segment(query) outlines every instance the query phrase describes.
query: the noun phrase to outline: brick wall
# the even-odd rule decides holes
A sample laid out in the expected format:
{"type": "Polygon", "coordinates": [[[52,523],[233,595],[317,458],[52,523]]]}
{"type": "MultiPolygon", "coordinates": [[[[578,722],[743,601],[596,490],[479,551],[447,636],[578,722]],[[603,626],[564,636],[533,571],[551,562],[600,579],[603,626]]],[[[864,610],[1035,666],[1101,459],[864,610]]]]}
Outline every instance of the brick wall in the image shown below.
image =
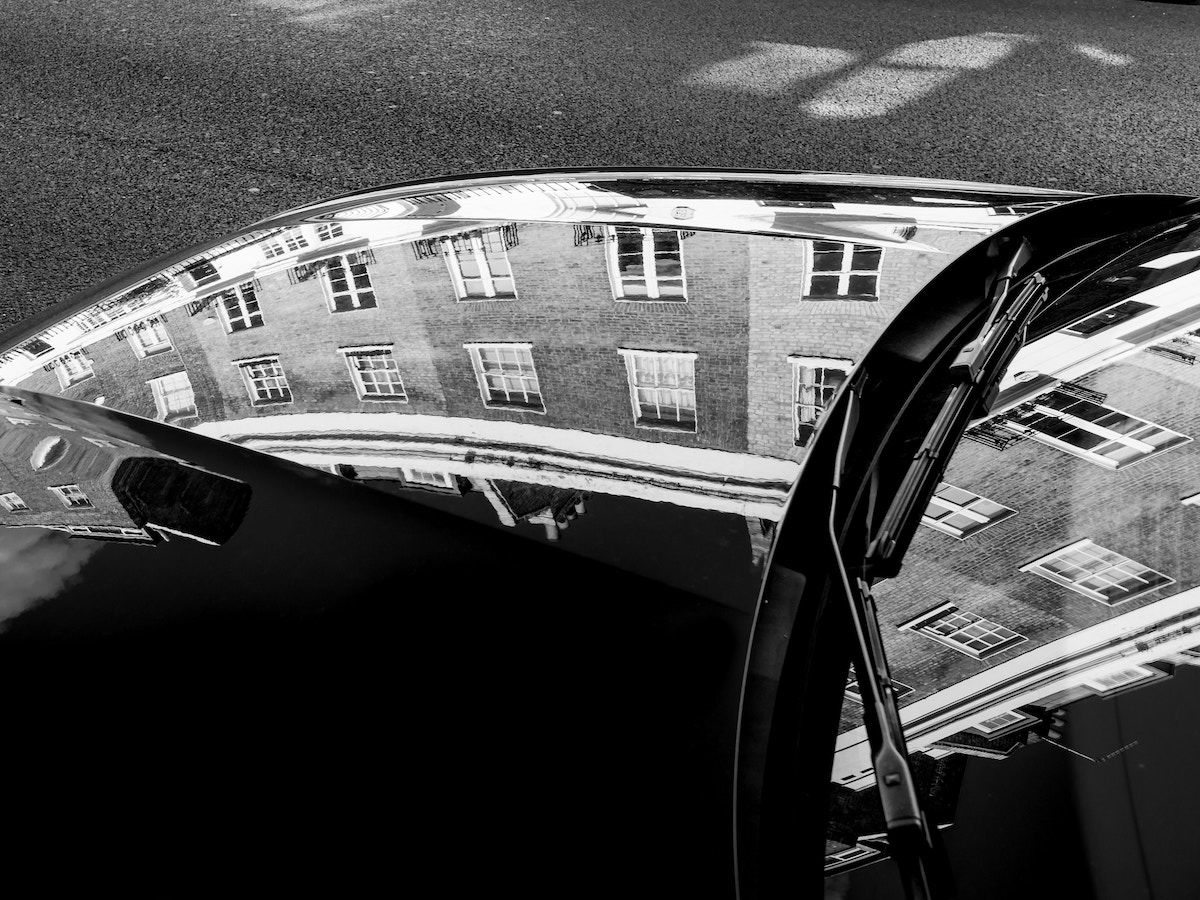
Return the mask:
{"type": "Polygon", "coordinates": [[[111,475],[121,460],[128,457],[149,455],[147,451],[106,438],[115,448],[99,447],[84,440],[89,434],[78,429],[67,430],[51,425],[47,418],[6,403],[0,411],[0,493],[16,492],[28,507],[30,511],[10,512],[0,505],[0,525],[105,525],[123,527],[136,527],[111,489],[111,475]],[[35,471],[29,461],[37,446],[48,439],[63,439],[67,449],[58,461],[44,469],[35,471]],[[76,483],[93,504],[91,508],[66,508],[50,487],[76,483]],[[9,422],[9,415],[33,421],[28,425],[9,422]]]}
{"type": "Polygon", "coordinates": [[[982,237],[978,234],[950,230],[920,229],[912,239],[945,252],[884,248],[880,266],[878,301],[804,300],[809,242],[783,238],[750,237],[750,335],[749,340],[750,390],[747,406],[750,428],[748,447],[751,452],[800,459],[806,451],[794,444],[793,396],[794,388],[790,355],[844,359],[858,363],[892,318],[933,276],[982,237]]]}
{"type": "MultiPolygon", "coordinates": [[[[971,442],[962,443],[951,460],[945,480],[1017,510],[1014,516],[961,541],[921,526],[898,580],[881,584],[878,592],[885,642],[897,679],[918,689],[906,702],[1047,642],[1145,605],[1200,583],[1200,561],[1194,551],[1194,531],[1200,523],[1200,509],[1181,504],[1180,499],[1200,492],[1200,445],[1194,441],[1114,471],[1027,439],[1002,451],[971,442]],[[1111,607],[1033,574],[1019,572],[1019,566],[1084,537],[1171,577],[1178,583],[1111,607]],[[1028,637],[1026,642],[986,660],[976,660],[910,631],[899,631],[896,626],[948,600],[1028,637]]],[[[1107,405],[1193,437],[1200,437],[1200,409],[1194,401],[1200,388],[1200,369],[1143,352],[1082,379],[1083,385],[1108,393],[1107,405]]]]}

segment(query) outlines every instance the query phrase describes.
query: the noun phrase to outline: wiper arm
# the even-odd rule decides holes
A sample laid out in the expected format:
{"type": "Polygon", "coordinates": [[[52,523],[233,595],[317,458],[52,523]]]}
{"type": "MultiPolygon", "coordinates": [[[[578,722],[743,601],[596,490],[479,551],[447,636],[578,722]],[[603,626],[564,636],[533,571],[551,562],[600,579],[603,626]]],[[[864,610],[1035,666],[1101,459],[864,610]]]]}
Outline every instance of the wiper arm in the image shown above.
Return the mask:
{"type": "Polygon", "coordinates": [[[837,503],[844,463],[858,413],[858,396],[851,389],[836,458],[829,518],[829,534],[836,570],[850,612],[856,643],[855,664],[876,777],[891,853],[900,868],[907,896],[912,900],[933,898],[938,869],[945,870],[945,862],[938,858],[929,824],[923,811],[909,762],[896,695],[881,638],[874,598],[863,578],[850,579],[837,534],[837,503]]]}
{"type": "MultiPolygon", "coordinates": [[[[934,834],[922,807],[911,769],[896,696],[881,637],[876,606],[867,578],[896,563],[897,538],[923,512],[937,480],[971,419],[988,411],[995,400],[1000,379],[1023,342],[1027,324],[1045,302],[1047,293],[1045,280],[1038,272],[1018,280],[1017,274],[1033,254],[1027,241],[1022,241],[992,285],[990,309],[977,336],[962,347],[948,369],[957,379],[904,476],[875,536],[870,534],[874,510],[867,511],[867,552],[860,575],[851,580],[837,533],[838,494],[860,408],[857,388],[851,384],[835,464],[829,519],[829,537],[840,584],[848,605],[856,643],[855,663],[876,779],[892,857],[897,861],[908,898],[931,898],[947,867],[935,845],[934,834]]],[[[872,499],[879,476],[877,465],[868,472],[872,499]]]]}
{"type": "Polygon", "coordinates": [[[1029,321],[1045,304],[1047,298],[1046,279],[1036,272],[1018,281],[1014,274],[1029,256],[1029,244],[1023,241],[994,285],[992,306],[979,334],[962,348],[950,366],[950,373],[962,379],[952,389],[911,464],[868,549],[867,564],[875,573],[894,573],[899,565],[895,555],[899,536],[925,509],[932,487],[971,420],[987,413],[996,399],[1000,380],[1013,358],[1022,346],[1029,321]]]}

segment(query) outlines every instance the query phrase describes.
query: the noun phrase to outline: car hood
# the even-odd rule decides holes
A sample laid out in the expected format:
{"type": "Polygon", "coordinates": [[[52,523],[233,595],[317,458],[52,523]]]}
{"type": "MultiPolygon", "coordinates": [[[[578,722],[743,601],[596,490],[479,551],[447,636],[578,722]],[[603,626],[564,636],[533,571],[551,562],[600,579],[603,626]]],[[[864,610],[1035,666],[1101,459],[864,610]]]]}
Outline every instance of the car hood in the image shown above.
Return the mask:
{"type": "MultiPolygon", "coordinates": [[[[1080,199],[1080,195],[995,185],[811,173],[567,170],[403,184],[314,204],[156,261],[56,306],[0,340],[0,557],[4,558],[3,656],[14,678],[49,672],[18,713],[32,739],[16,761],[39,775],[18,800],[28,812],[76,790],[103,804],[109,795],[85,778],[52,779],[70,761],[62,743],[79,722],[119,735],[97,757],[136,787],[133,804],[149,815],[156,777],[197,813],[189,838],[211,827],[221,803],[257,791],[278,852],[321,819],[362,819],[375,794],[412,807],[426,833],[415,854],[442,865],[467,846],[497,873],[520,878],[520,846],[541,848],[535,894],[622,857],[600,880],[615,889],[638,862],[660,890],[724,895],[733,889],[731,816],[739,703],[754,623],[780,524],[808,500],[794,492],[828,404],[899,313],[919,295],[932,322],[938,301],[923,289],[956,259],[1025,217],[1080,199]],[[170,746],[167,757],[130,762],[130,742],[170,746]],[[312,808],[294,818],[296,779],[312,780],[312,808]],[[518,809],[537,820],[529,834],[503,834],[518,809]],[[211,770],[181,786],[179,766],[211,770]]],[[[1184,235],[1154,223],[1144,235],[1094,243],[1049,273],[1075,303],[1068,325],[1155,286],[1144,280],[1190,261],[1184,235]]],[[[1090,363],[1082,350],[1054,370],[1030,345],[1001,385],[1000,411],[1020,408],[1090,363]]],[[[834,777],[862,789],[861,731],[847,712],[834,777]]],[[[1130,347],[1172,340],[1192,322],[1184,308],[1166,311],[1130,347]]],[[[870,814],[850,808],[830,850],[846,854],[869,830],[870,814]]],[[[995,442],[996,425],[980,419],[974,433],[995,442]]],[[[1057,335],[1064,323],[1042,318],[1040,337],[1057,335]]]]}

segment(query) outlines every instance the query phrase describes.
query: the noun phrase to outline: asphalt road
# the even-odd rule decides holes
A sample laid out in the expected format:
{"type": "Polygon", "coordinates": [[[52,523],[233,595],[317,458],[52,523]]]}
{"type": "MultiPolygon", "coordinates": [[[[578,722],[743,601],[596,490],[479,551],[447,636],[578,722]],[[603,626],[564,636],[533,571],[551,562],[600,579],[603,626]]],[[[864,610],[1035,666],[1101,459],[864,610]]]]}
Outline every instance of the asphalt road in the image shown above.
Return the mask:
{"type": "Polygon", "coordinates": [[[398,180],[505,168],[598,165],[728,166],[878,172],[1100,190],[1200,191],[1200,7],[1122,0],[990,0],[986,3],[921,0],[594,0],[588,4],[563,0],[345,0],[0,0],[0,327],[149,258],[309,200],[398,180]]]}

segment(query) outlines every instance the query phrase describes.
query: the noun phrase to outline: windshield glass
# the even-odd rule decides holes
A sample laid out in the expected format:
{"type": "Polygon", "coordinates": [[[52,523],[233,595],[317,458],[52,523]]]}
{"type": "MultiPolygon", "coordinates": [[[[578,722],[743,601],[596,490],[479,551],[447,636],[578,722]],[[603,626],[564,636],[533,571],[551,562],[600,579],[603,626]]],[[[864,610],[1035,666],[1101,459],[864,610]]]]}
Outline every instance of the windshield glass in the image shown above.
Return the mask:
{"type": "MultiPolygon", "coordinates": [[[[1031,324],[1031,338],[1010,365],[989,416],[975,421],[957,448],[925,513],[899,576],[876,586],[881,628],[897,688],[915,775],[945,840],[962,896],[997,897],[1030,892],[1030,871],[1011,862],[1041,853],[1037,892],[1107,896],[1190,896],[1191,813],[1198,798],[1183,771],[1200,749],[1200,731],[1181,713],[1200,699],[1200,572],[1192,539],[1200,497],[1199,414],[1200,305],[1196,303],[1200,264],[1197,224],[1186,220],[1090,259],[1082,280],[1062,276],[1083,269],[1077,261],[1047,270],[1054,302],[1031,324]]],[[[887,854],[854,675],[847,687],[833,775],[834,806],[828,833],[829,892],[838,896],[902,896],[889,867],[869,865],[887,854]]]]}

